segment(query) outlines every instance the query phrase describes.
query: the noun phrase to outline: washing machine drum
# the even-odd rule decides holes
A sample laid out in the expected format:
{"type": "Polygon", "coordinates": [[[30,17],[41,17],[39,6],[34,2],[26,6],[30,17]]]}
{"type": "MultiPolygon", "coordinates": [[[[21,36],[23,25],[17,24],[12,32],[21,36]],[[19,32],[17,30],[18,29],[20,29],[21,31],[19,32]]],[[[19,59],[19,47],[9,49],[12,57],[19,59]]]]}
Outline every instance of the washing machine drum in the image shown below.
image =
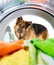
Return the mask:
{"type": "MultiPolygon", "coordinates": [[[[4,38],[5,33],[7,32],[6,29],[9,24],[9,23],[13,22],[13,20],[21,16],[24,16],[26,19],[26,15],[27,15],[27,19],[31,19],[32,21],[32,19],[36,22],[34,23],[38,22],[36,23],[41,23],[42,21],[42,25],[43,24],[49,28],[50,28],[49,30],[51,30],[51,28],[53,29],[54,27],[54,13],[51,9],[41,6],[34,4],[22,4],[24,5],[20,5],[12,7],[4,11],[5,12],[1,14],[0,19],[0,40],[3,40],[4,38]],[[49,22],[49,25],[51,25],[51,27],[49,26],[48,25],[49,22]],[[28,17],[31,16],[32,18],[28,17]],[[46,23],[44,22],[47,21],[46,23]],[[33,16],[34,17],[32,17],[32,16],[33,16]],[[38,18],[35,18],[36,17],[38,18]],[[36,19],[33,19],[34,18],[36,19]],[[42,19],[42,20],[41,21],[41,19],[42,19]],[[44,21],[43,22],[43,20],[44,20],[44,21]]],[[[9,27],[8,29],[11,31],[9,27]]],[[[12,23],[12,25],[13,25],[13,24],[12,23]]],[[[51,32],[52,32],[53,31],[51,31],[51,32]]]]}

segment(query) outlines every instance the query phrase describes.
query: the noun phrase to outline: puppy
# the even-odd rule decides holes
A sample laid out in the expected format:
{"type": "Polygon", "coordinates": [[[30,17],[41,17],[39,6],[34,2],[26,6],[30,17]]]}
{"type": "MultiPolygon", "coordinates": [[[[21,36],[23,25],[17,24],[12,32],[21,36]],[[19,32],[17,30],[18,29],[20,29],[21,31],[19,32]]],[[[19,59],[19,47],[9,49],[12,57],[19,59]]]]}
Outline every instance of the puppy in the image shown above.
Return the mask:
{"type": "Polygon", "coordinates": [[[49,36],[47,28],[40,24],[37,24],[33,23],[32,26],[35,31],[36,37],[41,39],[42,40],[46,40],[49,36]]]}
{"type": "Polygon", "coordinates": [[[40,24],[32,23],[32,21],[24,21],[22,17],[18,17],[20,18],[17,18],[16,23],[14,27],[14,31],[16,36],[17,36],[18,39],[22,39],[26,40],[34,38],[40,38],[42,40],[46,40],[48,37],[48,32],[47,28],[40,24]]]}
{"type": "Polygon", "coordinates": [[[16,36],[17,36],[18,39],[22,39],[26,40],[31,39],[36,37],[34,30],[32,26],[32,21],[24,21],[22,17],[18,17],[20,18],[17,18],[16,23],[14,27],[14,31],[16,36]]]}

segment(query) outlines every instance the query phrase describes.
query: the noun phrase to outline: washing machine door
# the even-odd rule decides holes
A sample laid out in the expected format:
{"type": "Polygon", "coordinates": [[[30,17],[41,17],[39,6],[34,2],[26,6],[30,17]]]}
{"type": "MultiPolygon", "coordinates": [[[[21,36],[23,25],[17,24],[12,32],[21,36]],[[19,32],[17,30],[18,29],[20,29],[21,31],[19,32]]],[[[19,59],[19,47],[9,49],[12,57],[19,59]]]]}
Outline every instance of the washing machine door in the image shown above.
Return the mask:
{"type": "MultiPolygon", "coordinates": [[[[53,30],[54,26],[54,11],[49,8],[45,7],[41,5],[37,5],[33,3],[28,3],[30,4],[27,3],[25,4],[24,4],[12,7],[4,11],[5,12],[1,14],[0,17],[0,40],[4,40],[4,36],[6,32],[6,29],[9,23],[13,22],[13,20],[21,16],[26,16],[27,15],[39,17],[41,19],[38,19],[38,21],[42,19],[43,19],[48,22],[51,26],[52,27],[49,26],[48,28],[52,28],[53,30]]],[[[47,26],[47,22],[46,24],[44,23],[45,26],[47,26]]],[[[33,19],[35,20],[36,19],[37,20],[37,18],[33,19]]],[[[41,23],[41,21],[39,22],[40,23],[41,23]]],[[[29,18],[29,17],[28,16],[28,18],[29,18]]],[[[43,20],[43,22],[44,22],[44,21],[43,20]]],[[[52,32],[52,31],[51,30],[51,32],[52,32]]],[[[54,36],[54,35],[53,34],[53,36],[54,36]]],[[[37,22],[37,23],[38,23],[38,22],[37,22]]]]}

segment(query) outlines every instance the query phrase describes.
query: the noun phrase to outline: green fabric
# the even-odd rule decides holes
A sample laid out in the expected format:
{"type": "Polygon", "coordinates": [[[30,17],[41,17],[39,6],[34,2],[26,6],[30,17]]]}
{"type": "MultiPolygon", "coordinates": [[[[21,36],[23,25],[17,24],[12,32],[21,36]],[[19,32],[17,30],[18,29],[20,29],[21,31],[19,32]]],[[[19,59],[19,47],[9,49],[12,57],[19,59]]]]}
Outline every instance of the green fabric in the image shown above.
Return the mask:
{"type": "Polygon", "coordinates": [[[25,0],[15,0],[15,3],[22,2],[25,0]]]}
{"type": "Polygon", "coordinates": [[[30,43],[29,44],[29,48],[30,56],[31,60],[30,58],[30,64],[28,65],[37,65],[37,61],[38,61],[36,57],[37,57],[36,52],[36,50],[34,46],[30,43]]]}
{"type": "Polygon", "coordinates": [[[13,53],[14,54],[8,55],[0,59],[0,65],[37,65],[37,60],[38,62],[37,58],[38,59],[36,48],[30,43],[29,43],[27,51],[25,48],[25,50],[23,49],[20,50],[13,53]]]}
{"type": "MultiPolygon", "coordinates": [[[[43,51],[45,53],[51,56],[54,57],[54,38],[53,39],[47,39],[46,41],[42,41],[43,40],[37,39],[35,38],[35,39],[33,39],[30,41],[31,43],[28,43],[29,45],[28,45],[28,50],[19,50],[19,51],[15,52],[11,55],[3,57],[2,59],[0,59],[0,65],[38,65],[38,62],[39,62],[39,58],[41,58],[40,56],[42,55],[39,54],[39,50],[43,51]],[[31,43],[33,43],[31,44],[31,43]],[[39,56],[39,55],[41,55],[39,56]],[[38,49],[39,49],[39,50],[38,49]],[[38,57],[39,57],[39,58],[38,57]]],[[[42,64],[43,61],[43,65],[47,65],[44,60],[41,60],[41,62],[39,64],[42,64]]]]}
{"type": "Polygon", "coordinates": [[[47,63],[43,60],[41,56],[40,51],[39,49],[34,47],[30,42],[29,44],[29,48],[30,60],[30,64],[28,65],[40,65],[38,64],[43,65],[47,65],[47,63]]]}
{"type": "Polygon", "coordinates": [[[50,56],[54,58],[54,38],[48,39],[44,41],[43,41],[39,39],[35,39],[37,38],[33,39],[30,41],[34,46],[38,48],[45,53],[50,56]]]}

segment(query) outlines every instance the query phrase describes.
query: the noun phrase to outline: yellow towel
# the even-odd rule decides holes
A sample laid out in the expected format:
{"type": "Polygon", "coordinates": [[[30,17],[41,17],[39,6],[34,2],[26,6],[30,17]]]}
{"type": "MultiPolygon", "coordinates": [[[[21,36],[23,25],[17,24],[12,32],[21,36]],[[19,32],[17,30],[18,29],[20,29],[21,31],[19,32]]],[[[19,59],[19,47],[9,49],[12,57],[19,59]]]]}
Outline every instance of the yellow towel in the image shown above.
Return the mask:
{"type": "Polygon", "coordinates": [[[22,49],[18,51],[13,53],[12,55],[7,56],[3,57],[0,61],[0,65],[29,65],[30,60],[29,62],[30,58],[29,51],[27,50],[22,49]]]}

